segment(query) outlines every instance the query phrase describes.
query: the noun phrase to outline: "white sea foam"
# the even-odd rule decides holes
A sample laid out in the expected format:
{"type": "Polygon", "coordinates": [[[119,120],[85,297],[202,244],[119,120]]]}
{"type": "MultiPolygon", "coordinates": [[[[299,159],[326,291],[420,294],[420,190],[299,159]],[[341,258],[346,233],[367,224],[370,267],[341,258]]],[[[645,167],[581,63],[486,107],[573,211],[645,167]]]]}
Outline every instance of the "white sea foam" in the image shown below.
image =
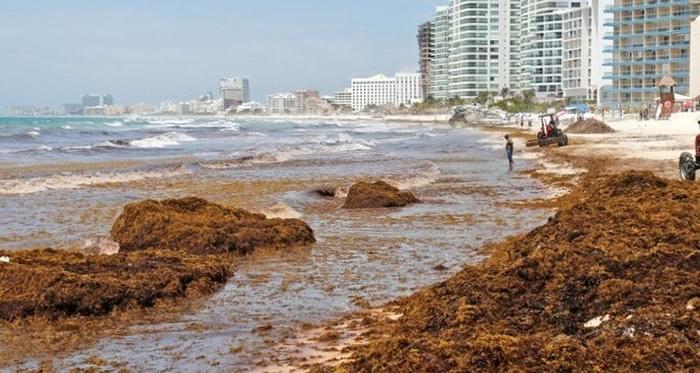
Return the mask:
{"type": "Polygon", "coordinates": [[[175,146],[179,145],[183,142],[187,142],[196,141],[197,139],[188,135],[182,133],[176,132],[168,132],[163,134],[152,137],[137,140],[133,140],[129,142],[130,145],[137,148],[163,148],[169,146],[175,146]]]}
{"type": "Polygon", "coordinates": [[[113,127],[122,127],[124,123],[120,121],[112,121],[114,122],[109,122],[105,123],[106,126],[113,127]]]}
{"type": "Polygon", "coordinates": [[[331,141],[328,145],[324,143],[293,146],[286,147],[276,151],[262,152],[253,155],[231,154],[231,156],[238,158],[228,161],[221,161],[205,162],[199,163],[203,168],[212,169],[227,169],[245,167],[258,164],[267,164],[284,162],[302,156],[316,154],[332,154],[357,151],[364,151],[372,149],[370,146],[359,143],[353,143],[335,142],[331,141]]]}
{"type": "Polygon", "coordinates": [[[267,137],[269,136],[264,133],[260,132],[253,131],[251,132],[246,132],[245,135],[251,137],[267,137]]]}
{"type": "Polygon", "coordinates": [[[195,120],[193,119],[182,119],[171,118],[167,119],[147,119],[147,122],[154,124],[186,124],[191,123],[195,120]]]}
{"type": "Polygon", "coordinates": [[[261,212],[268,218],[293,219],[298,219],[302,217],[302,214],[292,208],[284,203],[280,202],[261,212]]]}
{"type": "Polygon", "coordinates": [[[135,171],[119,173],[115,172],[99,172],[91,174],[60,174],[44,177],[38,177],[22,179],[0,179],[0,194],[32,194],[51,190],[70,189],[75,189],[88,186],[94,186],[112,183],[120,183],[131,182],[145,179],[173,177],[191,173],[186,167],[180,167],[176,169],[152,171],[135,171]]]}
{"type": "Polygon", "coordinates": [[[33,137],[37,137],[41,136],[40,130],[37,127],[36,129],[29,131],[25,132],[29,135],[33,137]]]}
{"type": "Polygon", "coordinates": [[[397,178],[391,179],[391,184],[400,189],[414,189],[427,186],[437,181],[441,173],[438,167],[434,163],[430,162],[427,166],[420,169],[415,173],[397,178]]]}

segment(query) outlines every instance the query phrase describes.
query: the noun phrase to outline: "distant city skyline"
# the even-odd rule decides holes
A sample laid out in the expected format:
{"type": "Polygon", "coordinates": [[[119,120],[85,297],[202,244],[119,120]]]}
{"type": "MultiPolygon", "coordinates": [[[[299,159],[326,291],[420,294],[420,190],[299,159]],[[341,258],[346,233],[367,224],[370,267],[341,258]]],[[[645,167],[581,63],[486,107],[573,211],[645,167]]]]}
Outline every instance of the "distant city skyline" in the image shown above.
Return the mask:
{"type": "Polygon", "coordinates": [[[443,0],[400,0],[337,2],[314,0],[293,2],[274,0],[263,3],[243,2],[233,5],[227,0],[204,0],[197,3],[159,0],[144,2],[133,0],[107,3],[72,0],[40,0],[29,3],[0,0],[3,10],[0,14],[0,57],[2,64],[0,71],[0,107],[15,105],[43,105],[58,106],[79,101],[83,94],[91,92],[111,92],[118,103],[157,102],[165,100],[187,100],[209,91],[217,92],[219,79],[233,75],[250,79],[251,100],[264,102],[267,94],[313,88],[327,95],[348,88],[353,77],[385,73],[418,71],[415,26],[443,0]]]}

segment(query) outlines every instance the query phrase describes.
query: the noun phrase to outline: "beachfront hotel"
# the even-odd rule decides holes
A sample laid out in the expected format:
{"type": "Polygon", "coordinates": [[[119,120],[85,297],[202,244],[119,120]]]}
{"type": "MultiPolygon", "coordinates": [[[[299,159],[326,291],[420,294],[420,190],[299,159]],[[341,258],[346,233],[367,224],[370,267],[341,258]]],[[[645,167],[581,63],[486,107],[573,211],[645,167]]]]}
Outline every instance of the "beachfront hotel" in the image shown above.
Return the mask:
{"type": "Polygon", "coordinates": [[[562,85],[562,35],[563,31],[562,12],[581,7],[581,0],[556,2],[548,0],[522,0],[520,6],[521,37],[520,42],[522,68],[521,73],[521,81],[524,88],[529,89],[534,89],[537,97],[542,98],[551,98],[563,96],[562,85]]]}
{"type": "Polygon", "coordinates": [[[297,105],[296,95],[293,93],[277,93],[279,94],[268,95],[266,102],[266,108],[268,113],[277,114],[291,114],[296,113],[297,105]]]}
{"type": "Polygon", "coordinates": [[[340,107],[345,107],[349,108],[352,107],[352,88],[347,88],[342,91],[338,91],[334,93],[333,100],[333,104],[340,107]]]}
{"type": "Polygon", "coordinates": [[[515,91],[520,89],[519,2],[514,0],[453,0],[450,4],[450,24],[448,90],[451,97],[473,98],[483,91],[498,92],[504,88],[515,91]]]}
{"type": "Polygon", "coordinates": [[[612,33],[605,35],[606,39],[612,40],[613,46],[608,50],[613,56],[604,63],[612,67],[612,73],[604,78],[612,82],[607,102],[611,107],[630,110],[637,110],[643,106],[653,104],[658,96],[658,83],[663,77],[670,76],[677,83],[676,92],[685,95],[689,95],[690,47],[690,24],[700,13],[700,0],[615,0],[613,5],[604,10],[613,16],[606,24],[613,28],[612,33]]]}
{"type": "Polygon", "coordinates": [[[358,78],[352,79],[352,108],[355,112],[364,110],[369,106],[389,106],[398,107],[402,105],[408,106],[423,101],[421,73],[397,73],[394,77],[390,77],[380,74],[367,78],[358,78]]]}
{"type": "Polygon", "coordinates": [[[600,0],[593,0],[588,4],[580,8],[573,8],[561,11],[562,23],[562,83],[563,97],[579,102],[586,101],[600,102],[600,93],[603,86],[603,61],[604,29],[603,5],[600,0]]]}
{"type": "Polygon", "coordinates": [[[223,110],[227,111],[230,109],[235,109],[243,103],[250,101],[250,87],[248,79],[235,77],[236,78],[226,78],[220,79],[219,84],[220,91],[223,102],[223,110]]]}
{"type": "Polygon", "coordinates": [[[580,7],[578,1],[552,2],[537,0],[451,0],[448,6],[438,7],[431,19],[432,51],[429,67],[429,95],[438,98],[460,97],[473,98],[481,92],[501,92],[505,87],[512,92],[533,88],[540,97],[561,95],[562,41],[562,27],[560,10],[580,7]]]}

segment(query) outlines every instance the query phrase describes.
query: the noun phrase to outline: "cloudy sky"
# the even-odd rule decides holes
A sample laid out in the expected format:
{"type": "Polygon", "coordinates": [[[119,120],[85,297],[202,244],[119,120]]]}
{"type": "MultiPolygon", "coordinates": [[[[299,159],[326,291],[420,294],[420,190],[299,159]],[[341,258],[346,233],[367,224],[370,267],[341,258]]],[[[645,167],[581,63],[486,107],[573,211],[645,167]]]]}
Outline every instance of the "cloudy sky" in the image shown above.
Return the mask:
{"type": "Polygon", "coordinates": [[[77,102],[85,92],[112,93],[118,103],[151,102],[187,99],[207,91],[214,91],[219,78],[225,76],[245,76],[251,78],[252,98],[259,100],[274,92],[313,87],[327,94],[348,85],[351,77],[417,70],[416,26],[431,15],[435,7],[448,0],[205,0],[191,1],[169,0],[125,0],[115,1],[87,0],[0,0],[0,106],[23,104],[59,105],[66,102],[77,102]]]}

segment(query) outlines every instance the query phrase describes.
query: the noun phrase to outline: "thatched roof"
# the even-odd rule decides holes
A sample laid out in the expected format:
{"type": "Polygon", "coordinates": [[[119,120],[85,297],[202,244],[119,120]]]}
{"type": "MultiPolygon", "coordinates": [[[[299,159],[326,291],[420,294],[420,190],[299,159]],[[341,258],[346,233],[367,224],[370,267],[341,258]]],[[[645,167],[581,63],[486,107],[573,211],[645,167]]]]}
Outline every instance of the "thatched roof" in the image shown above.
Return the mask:
{"type": "Polygon", "coordinates": [[[671,77],[669,76],[665,76],[658,82],[657,86],[660,87],[673,87],[677,85],[676,81],[671,77]]]}

